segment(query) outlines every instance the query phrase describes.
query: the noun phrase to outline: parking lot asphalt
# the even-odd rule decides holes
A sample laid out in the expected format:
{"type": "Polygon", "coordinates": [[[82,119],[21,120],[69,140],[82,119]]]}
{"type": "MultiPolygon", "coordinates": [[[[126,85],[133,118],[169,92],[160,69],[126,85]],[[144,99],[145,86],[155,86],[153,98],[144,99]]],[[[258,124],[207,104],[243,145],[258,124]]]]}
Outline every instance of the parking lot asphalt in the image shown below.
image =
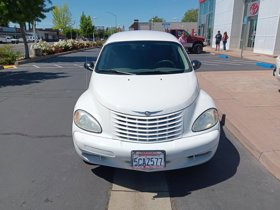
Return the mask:
{"type": "MultiPolygon", "coordinates": [[[[1,81],[1,104],[7,111],[1,114],[3,120],[1,131],[2,141],[1,166],[6,169],[1,173],[6,179],[0,183],[7,191],[2,190],[3,194],[0,204],[8,209],[45,207],[55,209],[77,209],[88,209],[90,205],[97,209],[105,209],[107,197],[103,197],[111,187],[107,183],[113,183],[111,198],[118,200],[120,194],[126,195],[129,191],[134,195],[147,192],[149,201],[167,198],[167,190],[165,185],[157,189],[157,185],[150,187],[161,177],[167,180],[172,209],[185,209],[187,204],[191,209],[216,209],[220,208],[235,209],[272,209],[279,204],[277,199],[280,189],[277,181],[270,178],[238,145],[230,143],[225,134],[221,135],[222,140],[217,154],[209,164],[194,168],[171,172],[152,175],[148,174],[142,177],[139,173],[116,169],[112,178],[112,171],[102,167],[84,166],[73,153],[70,130],[71,115],[75,100],[87,86],[90,75],[81,68],[86,60],[95,60],[96,56],[87,57],[88,53],[84,52],[49,59],[45,61],[22,64],[15,71],[9,70],[11,76],[1,81]],[[20,148],[20,152],[9,153],[14,148],[20,148]],[[16,115],[9,116],[9,111],[13,111],[16,115]],[[11,180],[15,183],[11,186],[7,180],[11,180]],[[52,117],[44,118],[52,113],[52,117]],[[8,161],[3,157],[11,157],[8,161]],[[58,130],[61,125],[64,130],[58,130]],[[61,122],[59,127],[56,121],[61,122]],[[46,157],[42,154],[51,154],[46,157]],[[67,117],[62,120],[62,115],[67,117]],[[22,124],[25,120],[28,124],[22,124]],[[34,152],[30,153],[30,147],[34,152]]],[[[250,98],[244,102],[242,91],[251,93],[254,97],[254,91],[269,94],[264,89],[275,90],[274,78],[270,75],[271,71],[266,69],[260,69],[254,72],[255,65],[253,61],[247,70],[242,71],[239,65],[230,65],[231,61],[226,64],[218,65],[219,59],[215,55],[189,55],[193,59],[200,59],[204,65],[197,73],[201,88],[206,90],[214,99],[219,108],[222,120],[234,135],[244,144],[242,137],[237,134],[247,129],[247,124],[259,117],[259,112],[253,113],[246,110],[241,113],[239,107],[233,108],[239,103],[256,103],[250,98]],[[216,70],[211,70],[208,60],[215,61],[216,70]],[[241,127],[236,127],[234,123],[236,118],[241,122],[241,127]],[[249,118],[247,122],[243,118],[249,118]],[[252,85],[255,89],[251,90],[252,85]]],[[[129,200],[125,197],[119,205],[136,201],[142,207],[141,200],[129,200]]],[[[97,55],[98,49],[92,49],[91,54],[97,55]]],[[[252,104],[248,104],[245,108],[251,108],[252,104]]],[[[110,199],[109,206],[114,207],[110,199]]],[[[264,123],[271,124],[267,119],[264,123]]],[[[253,109],[259,111],[258,106],[253,109]]],[[[263,107],[267,111],[270,107],[263,107]]]]}
{"type": "MultiPolygon", "coordinates": [[[[277,127],[280,123],[277,114],[280,108],[279,95],[278,91],[279,87],[278,83],[272,76],[272,70],[256,65],[256,61],[273,62],[275,58],[246,51],[242,57],[247,59],[241,59],[238,51],[215,51],[208,46],[206,53],[200,55],[190,54],[190,58],[202,61],[202,66],[197,72],[201,87],[214,96],[215,101],[219,108],[221,116],[226,116],[227,126],[231,128],[250,152],[275,176],[280,179],[280,145],[277,139],[280,134],[277,127]],[[220,58],[219,54],[228,55],[220,58]]],[[[47,63],[41,62],[23,64],[21,67],[32,69],[60,69],[83,68],[82,63],[88,59],[83,56],[72,58],[70,57],[63,58],[63,60],[49,59],[47,63]],[[65,62],[71,60],[71,63],[65,62]]]]}
{"type": "MultiPolygon", "coordinates": [[[[240,59],[240,52],[235,50],[227,51],[216,51],[208,46],[205,53],[199,55],[189,54],[190,58],[202,61],[202,66],[197,72],[201,87],[214,96],[215,101],[219,108],[221,116],[226,116],[227,126],[233,130],[235,135],[239,138],[249,151],[275,176],[280,180],[280,142],[277,140],[280,135],[279,126],[280,123],[278,115],[280,108],[279,95],[278,90],[280,85],[272,76],[272,69],[267,69],[255,64],[258,62],[272,63],[276,59],[271,56],[255,54],[250,51],[245,51],[240,59]],[[218,55],[227,55],[222,57],[218,55]]],[[[79,57],[60,60],[50,58],[48,62],[40,62],[24,64],[20,66],[32,69],[60,69],[83,68],[82,62],[86,61],[84,56],[79,57]],[[71,63],[65,62],[71,60],[71,63]]]]}

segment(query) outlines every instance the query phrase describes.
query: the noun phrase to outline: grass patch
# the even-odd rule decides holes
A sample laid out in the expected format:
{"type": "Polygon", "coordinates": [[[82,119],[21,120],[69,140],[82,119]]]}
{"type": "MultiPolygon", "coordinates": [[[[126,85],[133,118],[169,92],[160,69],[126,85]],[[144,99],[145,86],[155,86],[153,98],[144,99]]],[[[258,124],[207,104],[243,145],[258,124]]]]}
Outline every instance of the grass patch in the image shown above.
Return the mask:
{"type": "Polygon", "coordinates": [[[11,65],[15,64],[16,59],[22,56],[20,52],[14,50],[12,46],[10,45],[5,45],[0,47],[0,65],[11,65]]]}

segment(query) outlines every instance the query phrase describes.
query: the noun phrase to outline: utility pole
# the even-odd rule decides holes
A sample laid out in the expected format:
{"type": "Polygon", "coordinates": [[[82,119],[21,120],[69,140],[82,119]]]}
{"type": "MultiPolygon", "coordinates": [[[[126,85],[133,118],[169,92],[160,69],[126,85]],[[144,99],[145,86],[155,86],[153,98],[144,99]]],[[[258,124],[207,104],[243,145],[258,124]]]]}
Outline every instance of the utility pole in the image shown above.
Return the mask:
{"type": "Polygon", "coordinates": [[[117,15],[116,14],[111,12],[106,12],[109,14],[113,15],[115,19],[115,26],[117,30],[117,15]]]}

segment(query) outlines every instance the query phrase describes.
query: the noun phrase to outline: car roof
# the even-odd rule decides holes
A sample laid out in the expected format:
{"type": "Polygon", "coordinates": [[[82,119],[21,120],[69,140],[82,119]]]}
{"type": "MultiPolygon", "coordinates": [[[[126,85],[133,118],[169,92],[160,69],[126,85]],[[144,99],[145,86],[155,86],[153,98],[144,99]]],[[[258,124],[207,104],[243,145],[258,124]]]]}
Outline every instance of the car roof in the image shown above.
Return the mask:
{"type": "Polygon", "coordinates": [[[133,41],[166,41],[179,43],[179,42],[175,36],[169,33],[165,32],[155,31],[142,30],[138,30],[136,31],[131,31],[119,32],[114,34],[109,37],[105,44],[108,44],[116,42],[133,41]]]}

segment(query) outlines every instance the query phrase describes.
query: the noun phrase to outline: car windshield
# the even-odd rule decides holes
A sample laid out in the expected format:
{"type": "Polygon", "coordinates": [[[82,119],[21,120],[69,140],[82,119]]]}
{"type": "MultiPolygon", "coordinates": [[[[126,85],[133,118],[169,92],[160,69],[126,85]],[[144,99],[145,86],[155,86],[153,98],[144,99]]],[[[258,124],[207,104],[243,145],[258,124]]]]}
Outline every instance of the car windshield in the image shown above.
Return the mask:
{"type": "Polygon", "coordinates": [[[174,42],[158,41],[130,41],[128,42],[121,42],[113,43],[106,45],[102,51],[95,68],[96,73],[111,74],[131,74],[142,75],[149,74],[147,75],[160,74],[170,74],[188,72],[192,71],[192,69],[188,58],[180,45],[174,42]]]}

